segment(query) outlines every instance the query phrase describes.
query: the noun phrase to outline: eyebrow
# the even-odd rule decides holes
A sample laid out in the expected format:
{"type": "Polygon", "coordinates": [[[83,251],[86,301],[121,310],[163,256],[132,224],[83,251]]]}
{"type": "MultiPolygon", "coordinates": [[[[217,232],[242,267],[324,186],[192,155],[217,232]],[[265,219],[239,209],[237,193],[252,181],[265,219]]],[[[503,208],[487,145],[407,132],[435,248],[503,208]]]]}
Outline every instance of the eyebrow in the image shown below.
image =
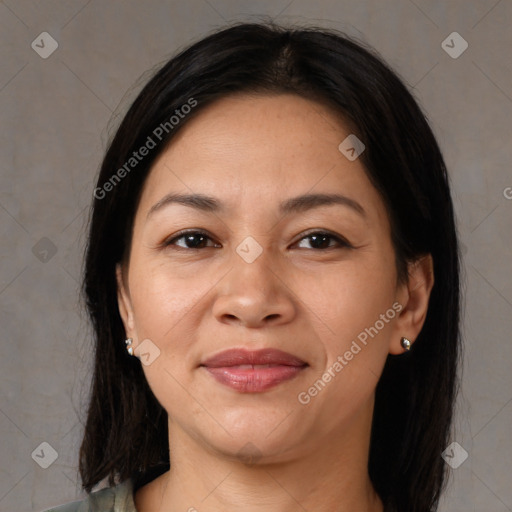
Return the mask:
{"type": "MultiPolygon", "coordinates": [[[[333,194],[317,193],[315,194],[306,194],[288,199],[280,204],[279,209],[281,214],[288,214],[302,212],[315,208],[323,206],[338,205],[346,206],[365,218],[366,213],[363,207],[355,200],[341,194],[333,194]]],[[[214,213],[225,211],[225,206],[216,198],[202,194],[191,194],[169,193],[152,206],[147,215],[147,219],[156,212],[172,204],[179,204],[203,211],[214,213]]]]}

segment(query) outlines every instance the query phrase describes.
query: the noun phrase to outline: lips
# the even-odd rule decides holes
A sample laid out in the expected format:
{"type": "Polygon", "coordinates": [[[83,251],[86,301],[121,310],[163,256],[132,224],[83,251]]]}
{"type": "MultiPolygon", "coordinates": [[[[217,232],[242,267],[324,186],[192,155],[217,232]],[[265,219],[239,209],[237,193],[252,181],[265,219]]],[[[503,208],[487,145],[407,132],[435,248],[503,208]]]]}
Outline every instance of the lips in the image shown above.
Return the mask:
{"type": "Polygon", "coordinates": [[[242,349],[232,349],[220,353],[204,361],[200,366],[205,368],[217,381],[240,392],[247,393],[264,391],[293,378],[306,368],[308,364],[296,356],[276,349],[263,349],[255,351],[250,351],[242,349]]]}
{"type": "Polygon", "coordinates": [[[288,353],[274,349],[263,349],[255,351],[250,351],[242,349],[230,349],[222,352],[204,361],[201,365],[212,368],[225,367],[230,367],[242,365],[273,365],[298,366],[302,366],[306,364],[304,361],[288,353]]]}

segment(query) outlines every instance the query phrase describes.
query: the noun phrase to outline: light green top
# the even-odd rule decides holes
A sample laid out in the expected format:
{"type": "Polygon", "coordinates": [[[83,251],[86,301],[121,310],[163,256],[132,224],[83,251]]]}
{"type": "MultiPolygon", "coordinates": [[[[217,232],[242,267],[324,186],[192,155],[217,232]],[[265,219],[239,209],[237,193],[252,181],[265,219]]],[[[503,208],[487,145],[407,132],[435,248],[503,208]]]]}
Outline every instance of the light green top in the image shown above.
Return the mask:
{"type": "Polygon", "coordinates": [[[43,512],[137,512],[133,497],[133,485],[131,479],[128,479],[123,482],[113,487],[109,487],[96,491],[90,493],[86,498],[49,509],[43,512]]]}

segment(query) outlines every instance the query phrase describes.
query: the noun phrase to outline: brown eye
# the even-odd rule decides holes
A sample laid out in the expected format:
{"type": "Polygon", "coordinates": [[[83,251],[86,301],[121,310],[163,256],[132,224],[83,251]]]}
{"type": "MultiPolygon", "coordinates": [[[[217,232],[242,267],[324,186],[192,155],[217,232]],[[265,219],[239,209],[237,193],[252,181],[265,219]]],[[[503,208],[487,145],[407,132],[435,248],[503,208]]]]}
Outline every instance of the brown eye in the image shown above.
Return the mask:
{"type": "Polygon", "coordinates": [[[352,247],[349,243],[340,237],[327,232],[313,232],[303,237],[299,242],[299,243],[305,240],[310,240],[311,247],[304,247],[307,248],[311,248],[319,250],[329,249],[337,247],[352,247]],[[330,242],[335,241],[334,245],[330,242]]]}
{"type": "MultiPolygon", "coordinates": [[[[181,232],[176,236],[170,239],[162,244],[166,247],[173,245],[185,249],[199,249],[207,247],[209,245],[206,245],[208,240],[212,240],[207,234],[201,231],[188,231],[184,232],[181,232]],[[175,243],[183,239],[183,242],[179,243],[175,243]]],[[[211,247],[215,245],[210,245],[211,247]]]]}

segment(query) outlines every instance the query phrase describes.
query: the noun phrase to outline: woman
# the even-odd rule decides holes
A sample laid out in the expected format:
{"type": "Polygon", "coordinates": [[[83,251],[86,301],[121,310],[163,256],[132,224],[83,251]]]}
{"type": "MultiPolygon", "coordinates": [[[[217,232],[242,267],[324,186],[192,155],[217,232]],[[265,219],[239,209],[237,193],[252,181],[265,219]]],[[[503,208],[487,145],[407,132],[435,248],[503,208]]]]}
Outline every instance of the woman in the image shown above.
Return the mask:
{"type": "Polygon", "coordinates": [[[442,452],[449,443],[459,349],[459,256],[453,209],[444,161],[424,114],[402,82],[371,49],[337,32],[316,28],[290,29],[270,24],[239,24],[204,38],[169,61],[146,85],[127,113],[107,151],[96,186],[83,283],[87,305],[96,334],[95,373],[78,468],[88,498],[53,511],[247,511],[344,510],[424,512],[436,510],[446,477],[442,452]],[[93,493],[91,489],[107,477],[110,487],[93,493]]]}

